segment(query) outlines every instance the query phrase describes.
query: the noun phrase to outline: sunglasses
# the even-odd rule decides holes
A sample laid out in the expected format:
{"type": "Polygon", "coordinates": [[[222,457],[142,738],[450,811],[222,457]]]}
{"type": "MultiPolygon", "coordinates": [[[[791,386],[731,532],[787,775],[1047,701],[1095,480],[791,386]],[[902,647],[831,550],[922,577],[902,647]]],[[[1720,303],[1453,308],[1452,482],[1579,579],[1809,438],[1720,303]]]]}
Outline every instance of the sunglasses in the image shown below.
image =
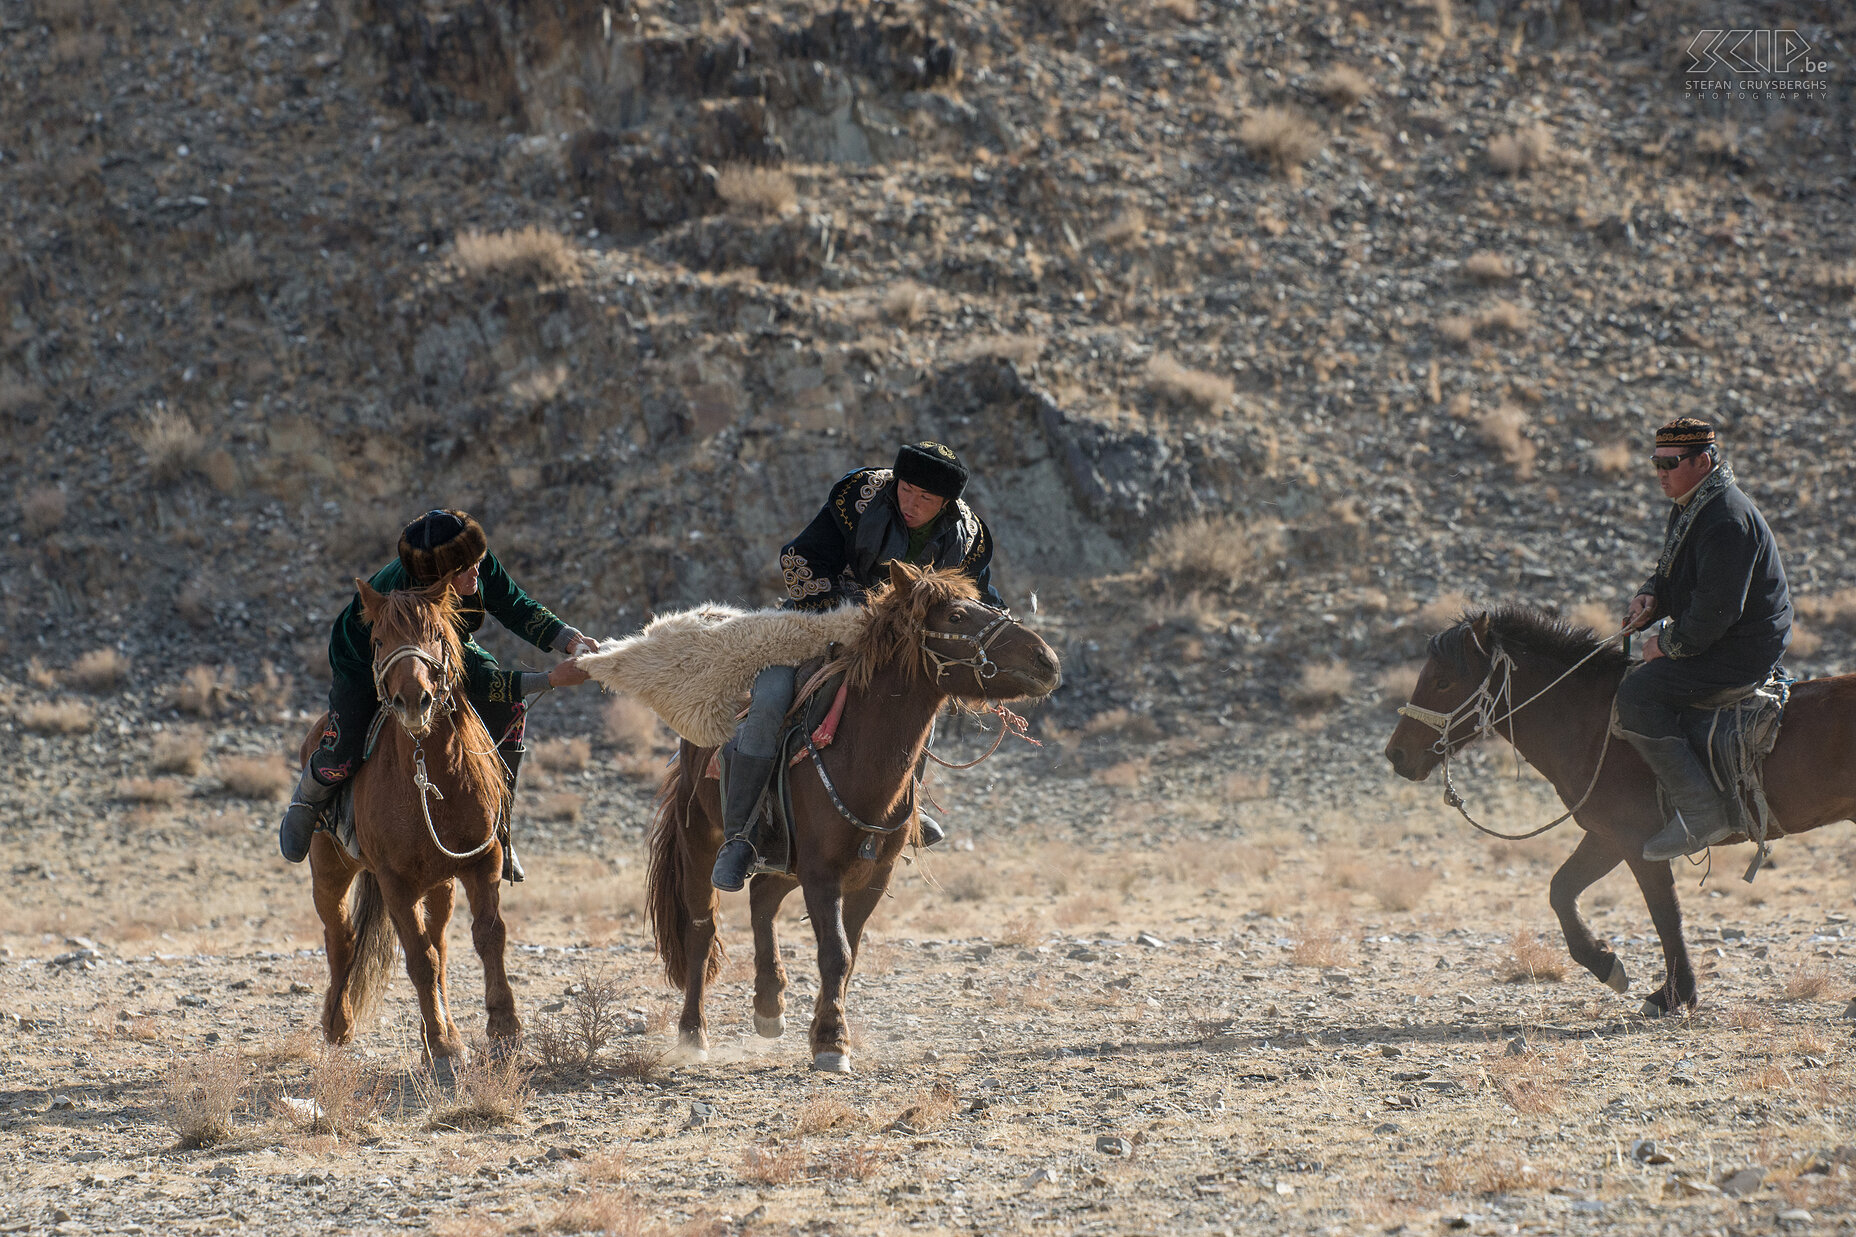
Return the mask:
{"type": "Polygon", "coordinates": [[[1673,470],[1686,461],[1704,453],[1703,451],[1693,451],[1677,456],[1652,456],[1650,462],[1657,471],[1669,471],[1673,470]]]}

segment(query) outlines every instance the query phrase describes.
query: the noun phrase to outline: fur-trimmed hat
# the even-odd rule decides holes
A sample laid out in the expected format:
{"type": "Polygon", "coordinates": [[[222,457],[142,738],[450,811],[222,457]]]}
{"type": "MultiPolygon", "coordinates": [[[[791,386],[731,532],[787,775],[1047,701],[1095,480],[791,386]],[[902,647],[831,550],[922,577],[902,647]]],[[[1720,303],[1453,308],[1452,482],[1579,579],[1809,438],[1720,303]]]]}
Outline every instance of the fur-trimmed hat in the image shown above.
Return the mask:
{"type": "Polygon", "coordinates": [[[471,566],[487,553],[487,538],[481,525],[465,511],[434,508],[404,527],[398,545],[399,558],[412,581],[419,586],[428,585],[471,566]]]}
{"type": "Polygon", "coordinates": [[[969,478],[969,471],[952,449],[938,442],[925,441],[915,444],[905,444],[900,448],[893,469],[896,479],[913,485],[950,501],[959,499],[969,478]]]}
{"type": "Polygon", "coordinates": [[[1660,428],[1656,433],[1655,444],[1657,448],[1672,447],[1696,450],[1714,446],[1716,442],[1716,434],[1712,425],[1695,417],[1681,417],[1660,428]]]}

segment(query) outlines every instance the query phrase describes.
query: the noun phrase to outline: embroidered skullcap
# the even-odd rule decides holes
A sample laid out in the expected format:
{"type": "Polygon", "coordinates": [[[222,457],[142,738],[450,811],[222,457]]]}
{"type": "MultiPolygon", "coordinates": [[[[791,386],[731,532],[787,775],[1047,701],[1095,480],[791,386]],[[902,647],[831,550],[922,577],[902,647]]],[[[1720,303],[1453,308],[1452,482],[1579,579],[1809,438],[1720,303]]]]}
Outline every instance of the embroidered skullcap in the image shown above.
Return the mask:
{"type": "Polygon", "coordinates": [[[398,545],[399,559],[415,585],[428,585],[471,566],[487,552],[487,538],[481,525],[466,512],[448,509],[433,509],[411,522],[403,529],[398,545]]]}
{"type": "Polygon", "coordinates": [[[919,443],[902,445],[894,464],[894,474],[898,481],[909,483],[950,501],[960,498],[969,477],[969,471],[952,449],[938,442],[924,441],[919,443]]]}
{"type": "Polygon", "coordinates": [[[1693,417],[1681,417],[1658,429],[1655,439],[1655,447],[1672,447],[1693,450],[1714,446],[1716,442],[1715,430],[1711,424],[1693,417]]]}

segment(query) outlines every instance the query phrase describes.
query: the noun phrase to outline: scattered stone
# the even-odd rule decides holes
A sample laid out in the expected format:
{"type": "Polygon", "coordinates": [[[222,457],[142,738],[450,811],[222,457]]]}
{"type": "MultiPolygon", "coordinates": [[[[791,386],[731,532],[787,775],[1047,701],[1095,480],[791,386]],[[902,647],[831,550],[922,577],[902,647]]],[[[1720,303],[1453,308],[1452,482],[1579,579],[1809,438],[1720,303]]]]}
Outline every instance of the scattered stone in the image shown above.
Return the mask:
{"type": "Polygon", "coordinates": [[[296,980],[290,984],[288,989],[288,993],[294,995],[309,994],[315,990],[309,985],[296,980]]]}
{"type": "Polygon", "coordinates": [[[1093,962],[1101,960],[1099,954],[1085,947],[1080,946],[1070,951],[1066,956],[1068,959],[1083,962],[1093,962]]]}
{"type": "Polygon", "coordinates": [[[1584,1214],[1603,1214],[1605,1210],[1605,1205],[1601,1200],[1591,1199],[1574,1200],[1570,1205],[1570,1210],[1584,1214]]]}
{"type": "Polygon", "coordinates": [[[1856,1021],[1856,1000],[1852,1000],[1839,1016],[1843,1020],[1851,1020],[1856,1021]]]}
{"type": "Polygon", "coordinates": [[[1632,1158],[1636,1163],[1644,1165],[1661,1165],[1673,1162],[1673,1157],[1660,1149],[1654,1139],[1637,1139],[1631,1144],[1630,1153],[1632,1158]]]}
{"type": "Polygon", "coordinates": [[[584,1158],[585,1152],[576,1147],[566,1146],[551,1146],[545,1154],[544,1158],[549,1161],[576,1160],[584,1158]]]}
{"type": "Polygon", "coordinates": [[[1383,1122],[1373,1128],[1373,1134],[1383,1136],[1402,1134],[1402,1127],[1395,1122],[1383,1122]]]}
{"type": "Polygon", "coordinates": [[[1402,1055],[1402,1050],[1396,1046],[1390,1045],[1382,1045],[1378,1050],[1381,1056],[1389,1059],[1396,1058],[1402,1055]]]}
{"type": "Polygon", "coordinates": [[[1735,928],[1723,928],[1720,932],[1721,941],[1727,942],[1745,940],[1748,934],[1743,930],[1735,928]]]}
{"type": "Polygon", "coordinates": [[[1525,1055],[1529,1047],[1524,1035],[1517,1035],[1506,1044],[1504,1055],[1510,1057],[1516,1057],[1525,1055]]]}
{"type": "Polygon", "coordinates": [[[705,1126],[712,1123],[715,1119],[717,1114],[715,1107],[708,1103],[697,1101],[691,1103],[686,1128],[695,1128],[705,1126]]]}
{"type": "Polygon", "coordinates": [[[1135,943],[1148,948],[1161,949],[1166,947],[1166,943],[1163,939],[1148,932],[1140,932],[1135,939],[1135,943]]]}
{"type": "Polygon", "coordinates": [[[1450,965],[1446,959],[1440,956],[1437,960],[1434,969],[1441,970],[1446,970],[1450,969],[1450,965]]]}
{"type": "Polygon", "coordinates": [[[94,955],[100,950],[100,946],[92,939],[82,936],[72,936],[65,938],[65,944],[81,951],[88,951],[94,955]]]}
{"type": "Polygon", "coordinates": [[[77,1101],[69,1095],[60,1093],[54,1096],[50,1104],[51,1109],[60,1111],[73,1110],[78,1107],[77,1101]]]}
{"type": "Polygon", "coordinates": [[[535,1133],[543,1135],[555,1134],[565,1132],[569,1127],[568,1121],[560,1120],[545,1123],[537,1127],[535,1133]]]}
{"type": "Polygon", "coordinates": [[[1804,1209],[1795,1208],[1779,1212],[1777,1219],[1780,1223],[1789,1225],[1813,1223],[1812,1213],[1804,1209]]]}
{"type": "Polygon", "coordinates": [[[1022,1189],[1031,1189],[1041,1184],[1061,1185],[1061,1178],[1057,1170],[1048,1166],[1041,1166],[1028,1175],[1022,1183],[1022,1189]]]}
{"type": "Polygon", "coordinates": [[[205,1007],[208,1003],[207,997],[193,993],[184,993],[177,997],[177,1004],[184,1007],[196,1008],[205,1007]]]}
{"type": "Polygon", "coordinates": [[[1471,1228],[1480,1221],[1481,1217],[1473,1212],[1449,1217],[1444,1220],[1445,1227],[1455,1230],[1462,1230],[1471,1228]]]}
{"type": "Polygon", "coordinates": [[[220,1162],[208,1173],[210,1177],[221,1179],[228,1179],[237,1177],[237,1168],[232,1162],[220,1162]]]}
{"type": "Polygon", "coordinates": [[[995,947],[990,944],[982,942],[975,945],[972,951],[975,960],[987,960],[995,951],[995,947]]]}
{"type": "Polygon", "coordinates": [[[1738,1198],[1747,1196],[1760,1188],[1766,1178],[1766,1170],[1759,1166],[1748,1166],[1724,1177],[1717,1183],[1720,1191],[1730,1197],[1738,1198]]]}
{"type": "Polygon", "coordinates": [[[62,1208],[55,1208],[50,1217],[51,1223],[58,1224],[69,1222],[71,1218],[70,1214],[62,1208]]]}
{"type": "Polygon", "coordinates": [[[1275,1193],[1279,1196],[1286,1197],[1294,1195],[1295,1191],[1295,1185],[1284,1180],[1277,1180],[1273,1188],[1275,1193]]]}
{"type": "Polygon", "coordinates": [[[58,967],[92,963],[101,956],[95,948],[84,948],[55,956],[51,961],[50,965],[58,967]]]}
{"type": "Polygon", "coordinates": [[[1133,1154],[1133,1144],[1126,1138],[1114,1135],[1105,1134],[1097,1137],[1095,1144],[1097,1150],[1112,1156],[1127,1158],[1133,1154]]]}

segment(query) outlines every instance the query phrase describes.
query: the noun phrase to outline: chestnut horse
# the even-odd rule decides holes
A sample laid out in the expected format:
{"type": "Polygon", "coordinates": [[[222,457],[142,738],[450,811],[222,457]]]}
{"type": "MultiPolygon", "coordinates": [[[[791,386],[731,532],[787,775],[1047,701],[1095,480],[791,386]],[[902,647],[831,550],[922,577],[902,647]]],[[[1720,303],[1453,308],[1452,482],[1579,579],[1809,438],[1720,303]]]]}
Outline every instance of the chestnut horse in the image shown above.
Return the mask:
{"type": "MultiPolygon", "coordinates": [[[[1604,647],[1596,634],[1530,608],[1510,606],[1466,617],[1434,638],[1408,707],[1437,721],[1404,715],[1384,751],[1398,775],[1419,782],[1468,743],[1491,733],[1510,738],[1520,755],[1552,784],[1586,834],[1551,880],[1549,899],[1574,960],[1621,994],[1629,989],[1625,968],[1614,953],[1594,938],[1577,907],[1579,895],[1622,862],[1628,864],[1645,899],[1663,948],[1667,978],[1643,1006],[1648,1015],[1697,1005],[1696,985],[1683,934],[1671,863],[1644,860],[1643,846],[1662,826],[1654,776],[1626,741],[1608,737],[1613,697],[1631,660],[1617,647],[1604,647]]],[[[1856,675],[1799,682],[1793,688],[1776,746],[1764,765],[1764,787],[1773,813],[1772,836],[1795,834],[1856,817],[1856,781],[1846,775],[1856,760],[1856,675]]]]}
{"type": "MultiPolygon", "coordinates": [[[[817,942],[820,986],[809,1036],[814,1069],[849,1073],[849,1048],[843,1003],[865,922],[888,887],[895,862],[918,830],[915,779],[936,715],[949,699],[998,701],[1048,695],[1060,683],[1059,659],[1044,641],[1006,614],[981,604],[971,579],[960,572],[891,565],[889,582],[869,595],[869,620],[846,654],[848,695],[835,742],[820,753],[828,783],[809,760],[792,770],[796,877],[756,874],[748,888],[756,957],[754,1019],[757,1032],[771,1039],[783,1034],[786,978],[775,936],[774,915],[792,889],[801,888],[817,942]],[[890,833],[871,834],[852,823],[847,814],[890,833]],[[867,837],[874,845],[872,858],[858,856],[867,837]]],[[[681,1048],[698,1057],[707,1054],[704,990],[719,972],[723,954],[714,924],[720,902],[709,875],[723,836],[718,781],[708,772],[713,750],[684,741],[662,788],[652,837],[647,899],[659,951],[670,983],[686,993],[678,1030],[681,1048]]]]}
{"type": "MultiPolygon", "coordinates": [[[[357,861],[327,832],[317,832],[310,851],[315,906],[324,926],[330,978],[321,1024],[329,1043],[347,1043],[383,991],[394,959],[392,930],[396,929],[421,1009],[425,1049],[436,1067],[446,1071],[468,1050],[450,1011],[446,980],[446,928],[454,905],[454,880],[462,880],[472,912],[472,940],[484,966],[488,1035],[495,1041],[512,1041],[522,1032],[504,965],[505,929],[498,904],[502,854],[496,826],[510,798],[504,769],[490,736],[464,697],[462,641],[455,621],[457,600],[446,584],[382,595],[356,579],[365,617],[372,629],[374,674],[382,709],[377,746],[353,777],[357,861]]],[[[303,741],[302,758],[307,760],[324,730],[326,714],[303,741]]]]}

